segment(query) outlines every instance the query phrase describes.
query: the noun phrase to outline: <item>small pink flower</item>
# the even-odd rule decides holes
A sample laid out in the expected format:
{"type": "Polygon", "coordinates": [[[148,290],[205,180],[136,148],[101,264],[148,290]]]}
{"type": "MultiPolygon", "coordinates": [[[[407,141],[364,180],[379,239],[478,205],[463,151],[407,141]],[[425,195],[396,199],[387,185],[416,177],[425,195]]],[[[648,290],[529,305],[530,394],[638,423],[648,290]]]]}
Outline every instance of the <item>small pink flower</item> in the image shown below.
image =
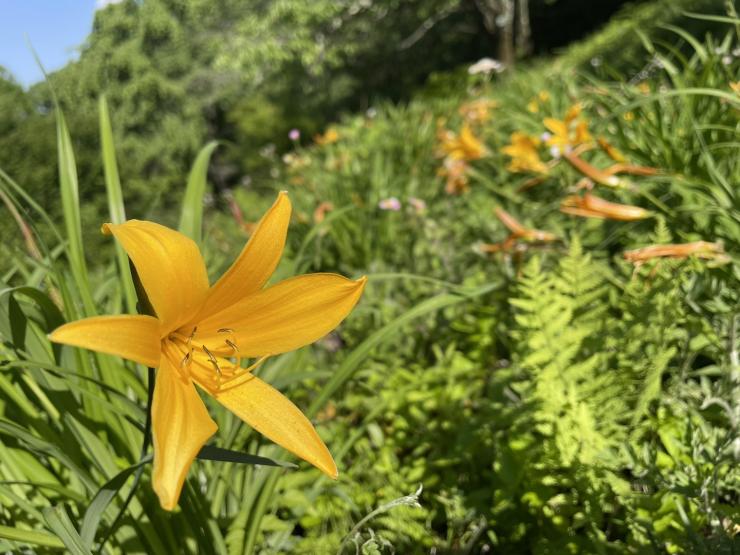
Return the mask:
{"type": "Polygon", "coordinates": [[[290,130],[288,135],[291,141],[297,141],[300,139],[300,135],[301,135],[299,130],[295,128],[294,128],[290,130]]]}
{"type": "Polygon", "coordinates": [[[386,199],[381,200],[378,205],[381,210],[400,211],[401,207],[401,203],[397,197],[391,197],[386,199]]]}
{"type": "Polygon", "coordinates": [[[427,205],[425,201],[421,199],[414,197],[409,197],[408,200],[409,203],[417,214],[420,214],[426,211],[427,205]]]}

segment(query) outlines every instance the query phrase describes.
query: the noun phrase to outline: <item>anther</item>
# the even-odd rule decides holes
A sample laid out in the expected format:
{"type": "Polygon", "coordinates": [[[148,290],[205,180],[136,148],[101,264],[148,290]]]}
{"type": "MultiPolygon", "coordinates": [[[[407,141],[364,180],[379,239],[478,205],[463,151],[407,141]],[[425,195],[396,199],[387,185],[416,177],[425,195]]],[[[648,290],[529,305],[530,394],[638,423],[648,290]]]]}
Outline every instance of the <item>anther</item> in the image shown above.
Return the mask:
{"type": "Polygon", "coordinates": [[[191,353],[189,352],[187,353],[186,353],[180,364],[181,368],[185,367],[188,363],[190,361],[191,353]]]}
{"type": "Polygon", "coordinates": [[[207,355],[209,359],[209,360],[213,365],[219,377],[220,378],[222,374],[221,370],[219,366],[216,358],[211,352],[205,345],[201,345],[203,350],[207,355]]]}
{"type": "Polygon", "coordinates": [[[234,330],[230,328],[221,328],[216,331],[219,333],[234,333],[234,330]]]}
{"type": "Polygon", "coordinates": [[[188,336],[187,342],[188,346],[190,346],[196,334],[197,330],[197,326],[195,326],[192,331],[189,337],[188,336]]]}
{"type": "Polygon", "coordinates": [[[226,339],[225,342],[234,352],[238,352],[239,350],[237,346],[234,342],[229,339],[226,339]]]}

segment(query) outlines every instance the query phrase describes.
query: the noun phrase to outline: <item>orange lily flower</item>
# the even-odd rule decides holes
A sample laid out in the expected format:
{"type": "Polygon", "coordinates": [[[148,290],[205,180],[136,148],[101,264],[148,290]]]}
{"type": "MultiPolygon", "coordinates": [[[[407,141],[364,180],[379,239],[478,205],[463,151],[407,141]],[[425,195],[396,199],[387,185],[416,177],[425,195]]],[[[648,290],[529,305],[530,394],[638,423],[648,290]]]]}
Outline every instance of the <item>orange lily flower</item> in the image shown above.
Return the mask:
{"type": "Polygon", "coordinates": [[[611,187],[619,187],[623,182],[617,177],[609,174],[593,166],[573,153],[564,152],[562,156],[576,169],[589,178],[598,183],[611,187]]]}
{"type": "Polygon", "coordinates": [[[597,141],[599,145],[610,158],[616,162],[621,163],[626,163],[626,159],[622,153],[615,147],[609,143],[606,139],[602,137],[598,137],[597,141]]]}
{"type": "Polygon", "coordinates": [[[657,168],[628,164],[624,155],[604,138],[599,136],[597,143],[611,159],[617,163],[603,170],[603,173],[607,175],[614,175],[620,173],[625,173],[633,175],[648,176],[655,175],[661,172],[657,168]]]}
{"type": "Polygon", "coordinates": [[[651,216],[650,212],[642,208],[636,206],[613,203],[595,196],[590,193],[585,193],[584,196],[573,195],[565,198],[562,203],[560,210],[565,213],[579,216],[624,221],[633,221],[647,218],[651,216]]]}
{"type": "Polygon", "coordinates": [[[283,192],[259,224],[236,261],[214,285],[209,287],[205,265],[196,244],[184,235],[156,223],[134,220],[119,225],[105,224],[102,232],[113,235],[122,245],[131,260],[156,316],[130,315],[92,317],[60,326],[49,336],[52,341],[119,356],[157,369],[155,390],[151,410],[154,452],[152,483],[163,509],[172,510],[176,507],[186,474],[202,446],[218,430],[196,389],[196,385],[265,436],[335,479],[338,471],[331,455],[307,418],[288,398],[250,372],[265,358],[310,344],[330,332],[350,313],[363,292],[366,278],[355,281],[333,274],[314,274],[295,277],[264,288],[279,261],[285,242],[292,206],[283,192]],[[245,358],[259,358],[250,368],[242,368],[240,361],[245,358]]]}
{"type": "Polygon", "coordinates": [[[496,215],[511,233],[504,241],[497,243],[482,243],[477,245],[479,252],[491,253],[510,250],[517,245],[517,241],[534,242],[549,242],[556,241],[557,237],[553,234],[545,231],[525,227],[512,216],[498,206],[495,210],[496,215]]]}
{"type": "Polygon", "coordinates": [[[334,206],[332,202],[326,201],[322,201],[313,212],[313,217],[314,223],[319,224],[323,222],[325,218],[327,213],[334,210],[334,206]]]}
{"type": "Polygon", "coordinates": [[[467,175],[468,163],[464,160],[460,160],[449,158],[445,159],[442,167],[438,169],[437,174],[442,177],[446,177],[446,182],[445,191],[449,194],[460,194],[469,190],[469,183],[467,175]]]}
{"type": "Polygon", "coordinates": [[[642,176],[650,176],[659,174],[660,170],[656,168],[645,166],[640,166],[628,164],[617,163],[603,170],[603,173],[607,175],[613,175],[622,173],[626,174],[642,176]]]}
{"type": "Polygon", "coordinates": [[[716,260],[722,263],[728,262],[730,259],[724,252],[722,244],[703,241],[698,241],[689,243],[679,244],[653,245],[633,250],[627,251],[623,253],[624,258],[629,261],[636,264],[641,263],[654,258],[686,258],[690,256],[696,256],[699,258],[716,260]]]}
{"type": "Polygon", "coordinates": [[[512,159],[507,167],[509,171],[517,173],[526,172],[531,172],[545,174],[549,173],[549,168],[546,163],[541,160],[538,150],[538,147],[541,143],[539,139],[518,131],[511,134],[511,143],[501,149],[501,152],[511,157],[512,159]]]}
{"type": "Polygon", "coordinates": [[[544,231],[525,227],[512,216],[498,206],[495,210],[496,215],[501,221],[512,233],[512,237],[529,241],[533,241],[550,242],[558,239],[554,234],[544,231]]]}

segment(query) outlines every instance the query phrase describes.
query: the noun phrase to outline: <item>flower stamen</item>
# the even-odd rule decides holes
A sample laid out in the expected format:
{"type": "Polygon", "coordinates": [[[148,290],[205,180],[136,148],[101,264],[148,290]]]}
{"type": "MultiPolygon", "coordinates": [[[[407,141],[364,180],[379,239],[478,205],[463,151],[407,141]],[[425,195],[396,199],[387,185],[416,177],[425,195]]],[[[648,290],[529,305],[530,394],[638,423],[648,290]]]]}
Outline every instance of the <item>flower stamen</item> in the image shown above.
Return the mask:
{"type": "Polygon", "coordinates": [[[220,366],[219,368],[218,362],[216,358],[210,350],[204,345],[202,345],[202,349],[206,354],[208,356],[209,360],[214,367],[220,379],[222,373],[220,366]]]}

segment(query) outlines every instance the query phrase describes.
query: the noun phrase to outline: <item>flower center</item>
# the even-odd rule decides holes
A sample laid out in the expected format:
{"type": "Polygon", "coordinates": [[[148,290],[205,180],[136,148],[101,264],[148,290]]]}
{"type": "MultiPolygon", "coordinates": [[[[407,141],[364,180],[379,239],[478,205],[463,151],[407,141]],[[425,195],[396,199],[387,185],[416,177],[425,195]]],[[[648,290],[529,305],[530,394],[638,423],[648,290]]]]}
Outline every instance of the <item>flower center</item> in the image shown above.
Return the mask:
{"type": "Polygon", "coordinates": [[[230,387],[242,382],[239,378],[247,375],[268,357],[262,357],[249,367],[242,367],[242,361],[236,341],[235,330],[228,328],[217,329],[221,340],[198,341],[197,325],[189,333],[181,329],[171,333],[163,341],[163,348],[172,363],[184,378],[190,378],[209,391],[221,391],[226,385],[230,387]]]}

